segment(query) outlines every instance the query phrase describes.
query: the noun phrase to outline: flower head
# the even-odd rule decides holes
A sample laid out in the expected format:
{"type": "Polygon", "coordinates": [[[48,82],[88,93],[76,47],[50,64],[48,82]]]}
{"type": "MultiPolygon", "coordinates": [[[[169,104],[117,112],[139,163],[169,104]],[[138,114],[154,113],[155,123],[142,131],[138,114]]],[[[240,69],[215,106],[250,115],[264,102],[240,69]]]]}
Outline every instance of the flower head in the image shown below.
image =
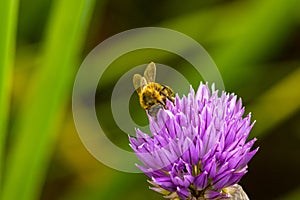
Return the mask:
{"type": "Polygon", "coordinates": [[[137,138],[130,137],[130,145],[144,165],[138,167],[151,179],[152,189],[163,194],[168,198],[173,199],[218,199],[227,198],[232,195],[232,189],[247,171],[247,165],[258,149],[252,150],[251,149],[256,139],[246,141],[250,131],[254,125],[250,121],[250,114],[243,118],[244,111],[241,100],[235,95],[222,92],[220,98],[213,85],[211,92],[207,84],[201,83],[196,94],[191,87],[189,96],[181,98],[177,95],[174,104],[171,102],[167,102],[166,109],[161,109],[158,113],[156,117],[149,116],[150,128],[152,136],[147,135],[139,130],[136,131],[137,138]]]}

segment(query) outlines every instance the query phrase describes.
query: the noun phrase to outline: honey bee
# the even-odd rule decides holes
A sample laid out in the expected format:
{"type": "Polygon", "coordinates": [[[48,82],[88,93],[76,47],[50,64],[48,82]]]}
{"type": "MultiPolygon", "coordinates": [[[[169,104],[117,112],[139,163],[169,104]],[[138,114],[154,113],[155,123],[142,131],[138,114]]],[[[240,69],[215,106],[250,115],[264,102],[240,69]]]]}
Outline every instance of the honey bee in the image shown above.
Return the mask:
{"type": "Polygon", "coordinates": [[[174,104],[174,94],[173,90],[169,87],[155,82],[156,74],[156,67],[154,62],[151,62],[146,68],[144,72],[144,77],[139,74],[135,74],[133,77],[133,84],[135,89],[139,96],[139,101],[142,108],[145,109],[148,114],[153,117],[157,117],[156,116],[159,110],[163,108],[166,109],[166,101],[167,99],[173,102],[174,104]]]}

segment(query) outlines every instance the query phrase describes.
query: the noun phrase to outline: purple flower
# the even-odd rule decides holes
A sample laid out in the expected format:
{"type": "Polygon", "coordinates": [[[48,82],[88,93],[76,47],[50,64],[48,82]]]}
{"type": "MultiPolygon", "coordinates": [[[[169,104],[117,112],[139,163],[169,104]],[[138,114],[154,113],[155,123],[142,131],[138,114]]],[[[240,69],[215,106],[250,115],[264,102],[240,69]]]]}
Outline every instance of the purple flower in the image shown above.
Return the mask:
{"type": "Polygon", "coordinates": [[[155,118],[149,116],[150,129],[153,136],[148,135],[136,129],[137,138],[130,137],[130,145],[144,165],[138,167],[151,179],[152,189],[165,195],[166,198],[175,199],[216,199],[229,198],[233,195],[234,191],[243,175],[247,173],[247,164],[259,149],[251,150],[256,139],[246,141],[250,131],[254,124],[250,122],[250,114],[243,118],[244,110],[241,99],[237,100],[237,96],[233,94],[228,94],[224,92],[219,96],[213,85],[211,92],[207,84],[201,83],[196,94],[192,88],[187,97],[180,98],[177,94],[174,104],[168,100],[166,105],[167,109],[161,109],[155,118]]]}

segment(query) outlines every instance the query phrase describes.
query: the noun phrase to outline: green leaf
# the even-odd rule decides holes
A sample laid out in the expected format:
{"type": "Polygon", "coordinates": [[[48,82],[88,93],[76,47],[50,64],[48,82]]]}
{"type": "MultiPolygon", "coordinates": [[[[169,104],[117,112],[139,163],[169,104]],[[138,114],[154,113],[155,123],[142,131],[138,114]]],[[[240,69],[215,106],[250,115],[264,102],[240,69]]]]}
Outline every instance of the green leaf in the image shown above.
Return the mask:
{"type": "Polygon", "coordinates": [[[5,143],[7,132],[7,123],[9,116],[10,98],[12,81],[12,76],[14,61],[15,51],[16,31],[18,8],[19,0],[1,0],[0,3],[0,53],[0,114],[0,191],[2,191],[2,187],[3,179],[2,181],[3,173],[4,153],[5,143]]]}
{"type": "Polygon", "coordinates": [[[56,0],[51,11],[50,20],[46,31],[46,35],[41,58],[41,62],[28,87],[28,91],[24,99],[21,111],[15,126],[15,138],[12,142],[8,157],[5,176],[5,182],[2,199],[11,200],[17,199],[28,200],[34,199],[39,195],[52,152],[54,147],[62,115],[61,111],[64,107],[68,99],[71,95],[72,78],[78,65],[78,58],[95,1],[93,0],[79,0],[75,2],[71,0],[56,0]]]}

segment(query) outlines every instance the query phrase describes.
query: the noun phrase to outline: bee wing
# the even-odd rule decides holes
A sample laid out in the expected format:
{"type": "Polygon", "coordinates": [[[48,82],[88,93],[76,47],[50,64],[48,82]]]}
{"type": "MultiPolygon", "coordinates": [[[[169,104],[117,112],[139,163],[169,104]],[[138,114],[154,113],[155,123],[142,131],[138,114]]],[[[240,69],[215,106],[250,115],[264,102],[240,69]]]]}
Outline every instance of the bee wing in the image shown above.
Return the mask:
{"type": "Polygon", "coordinates": [[[152,63],[149,63],[144,72],[144,76],[146,80],[146,82],[155,82],[156,74],[156,66],[154,62],[150,62],[152,63]]]}
{"type": "Polygon", "coordinates": [[[142,77],[140,81],[140,88],[144,88],[147,84],[147,79],[146,81],[145,77],[142,77]]]}
{"type": "Polygon", "coordinates": [[[133,85],[135,89],[139,94],[141,90],[141,84],[143,77],[139,74],[134,74],[133,79],[133,85]]]}

